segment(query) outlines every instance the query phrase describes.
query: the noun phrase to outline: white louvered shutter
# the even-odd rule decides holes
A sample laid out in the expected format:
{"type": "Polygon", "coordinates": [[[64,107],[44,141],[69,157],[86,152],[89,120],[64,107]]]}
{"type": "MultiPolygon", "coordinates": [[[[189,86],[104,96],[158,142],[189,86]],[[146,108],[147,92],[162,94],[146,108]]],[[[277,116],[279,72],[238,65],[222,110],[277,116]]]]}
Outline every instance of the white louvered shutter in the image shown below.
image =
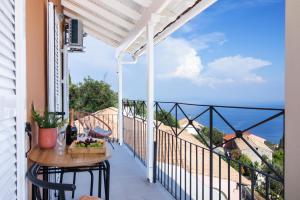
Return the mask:
{"type": "Polygon", "coordinates": [[[68,67],[68,52],[66,48],[64,49],[63,60],[63,93],[62,91],[63,97],[63,110],[65,113],[64,119],[68,119],[69,117],[69,75],[70,73],[68,67]]]}
{"type": "Polygon", "coordinates": [[[15,6],[13,0],[1,0],[0,3],[0,192],[0,200],[8,199],[12,200],[17,198],[17,162],[16,139],[17,135],[16,128],[17,121],[16,102],[17,95],[16,86],[16,76],[15,53],[16,53],[15,44],[16,40],[15,35],[15,6]]]}
{"type": "Polygon", "coordinates": [[[61,44],[61,37],[62,39],[60,28],[59,16],[56,12],[53,3],[49,3],[48,12],[48,45],[49,49],[48,56],[48,105],[50,111],[54,111],[61,112],[62,110],[62,73],[62,69],[61,50],[60,52],[61,44]]]}

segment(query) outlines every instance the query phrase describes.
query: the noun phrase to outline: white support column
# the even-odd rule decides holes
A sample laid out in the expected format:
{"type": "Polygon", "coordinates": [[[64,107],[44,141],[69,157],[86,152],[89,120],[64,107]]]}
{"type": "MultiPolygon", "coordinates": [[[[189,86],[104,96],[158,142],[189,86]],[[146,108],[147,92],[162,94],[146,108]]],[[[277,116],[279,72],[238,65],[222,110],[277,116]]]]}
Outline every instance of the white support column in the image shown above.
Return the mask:
{"type": "Polygon", "coordinates": [[[300,29],[299,23],[300,15],[300,1],[290,0],[286,0],[286,7],[285,5],[286,13],[285,22],[286,27],[285,32],[285,41],[286,45],[285,58],[286,63],[285,68],[285,138],[285,163],[284,167],[285,171],[284,178],[285,195],[284,199],[300,199],[300,186],[299,182],[300,178],[299,167],[300,169],[299,150],[299,146],[300,136],[299,131],[300,117],[300,81],[299,77],[300,71],[299,62],[300,64],[300,58],[299,54],[300,50],[300,39],[299,41],[300,29]]]}
{"type": "Polygon", "coordinates": [[[152,16],[150,20],[147,25],[147,67],[148,83],[148,87],[147,108],[147,176],[150,183],[154,182],[153,181],[153,170],[154,148],[154,132],[153,128],[154,128],[153,124],[154,120],[154,108],[153,110],[154,104],[154,52],[153,50],[154,46],[153,42],[154,32],[155,19],[153,18],[156,16],[152,16]]]}
{"type": "Polygon", "coordinates": [[[119,142],[121,146],[123,143],[123,106],[122,102],[123,98],[123,67],[121,62],[118,57],[117,59],[118,69],[118,126],[119,142]]]}

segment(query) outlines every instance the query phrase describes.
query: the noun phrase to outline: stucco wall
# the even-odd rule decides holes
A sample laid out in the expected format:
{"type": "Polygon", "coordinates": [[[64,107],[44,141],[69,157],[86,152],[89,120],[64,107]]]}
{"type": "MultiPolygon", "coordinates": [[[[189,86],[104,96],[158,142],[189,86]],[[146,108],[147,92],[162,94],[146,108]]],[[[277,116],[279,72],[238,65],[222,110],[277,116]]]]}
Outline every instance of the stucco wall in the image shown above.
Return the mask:
{"type": "Polygon", "coordinates": [[[299,157],[300,153],[299,145],[300,139],[300,126],[299,128],[300,120],[300,50],[300,0],[286,0],[286,75],[285,79],[286,87],[285,85],[286,91],[285,98],[286,96],[286,122],[285,145],[285,151],[286,155],[285,164],[285,199],[289,200],[293,200],[300,199],[300,185],[299,183],[300,179],[300,175],[299,171],[300,167],[300,161],[299,157]]]}
{"type": "MultiPolygon", "coordinates": [[[[43,110],[46,106],[47,96],[46,86],[47,82],[46,74],[47,70],[47,17],[46,19],[47,11],[47,0],[26,0],[26,40],[27,62],[27,121],[32,122],[31,114],[31,106],[33,102],[37,109],[43,110]]],[[[37,138],[37,128],[33,122],[32,124],[34,138],[33,143],[36,144],[37,138]]]]}
{"type": "MultiPolygon", "coordinates": [[[[37,144],[37,128],[32,121],[31,112],[31,106],[33,103],[37,110],[43,111],[47,105],[47,6],[48,0],[26,0],[26,35],[27,67],[27,121],[31,122],[33,130],[33,145],[37,144]]],[[[49,0],[57,6],[57,11],[61,12],[62,8],[59,0],[49,0]]]]}

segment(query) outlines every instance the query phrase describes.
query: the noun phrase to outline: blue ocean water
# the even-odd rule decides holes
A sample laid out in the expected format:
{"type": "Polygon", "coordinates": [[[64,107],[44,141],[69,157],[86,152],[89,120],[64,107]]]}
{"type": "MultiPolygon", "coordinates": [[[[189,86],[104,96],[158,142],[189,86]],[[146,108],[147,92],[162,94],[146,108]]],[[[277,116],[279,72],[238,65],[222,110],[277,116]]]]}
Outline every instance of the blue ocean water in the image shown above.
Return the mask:
{"type": "MultiPolygon", "coordinates": [[[[234,132],[224,121],[217,113],[218,112],[237,130],[244,130],[248,128],[281,112],[282,111],[260,110],[243,109],[235,108],[222,108],[216,107],[217,112],[213,112],[213,126],[224,133],[229,134],[234,132]]],[[[273,143],[278,144],[284,133],[284,118],[282,114],[281,116],[269,121],[249,130],[250,132],[263,138],[273,143]]],[[[206,126],[209,126],[209,111],[199,117],[199,115],[209,107],[204,106],[184,105],[180,105],[180,108],[177,108],[177,116],[179,120],[187,116],[192,119],[206,126]]],[[[160,106],[168,112],[172,108],[173,104],[164,104],[160,106]]],[[[174,108],[171,113],[174,116],[176,116],[176,112],[174,108]]],[[[272,108],[281,108],[284,106],[272,106],[272,108]]]]}

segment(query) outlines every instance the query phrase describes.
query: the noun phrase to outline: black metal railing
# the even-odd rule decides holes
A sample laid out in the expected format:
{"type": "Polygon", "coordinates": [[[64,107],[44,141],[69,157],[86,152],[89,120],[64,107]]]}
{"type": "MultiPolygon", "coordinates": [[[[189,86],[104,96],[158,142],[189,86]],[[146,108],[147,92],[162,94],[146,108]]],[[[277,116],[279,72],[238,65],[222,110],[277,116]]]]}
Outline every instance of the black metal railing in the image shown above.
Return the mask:
{"type": "MultiPolygon", "coordinates": [[[[204,105],[180,103],[174,102],[155,102],[155,116],[154,129],[156,146],[155,153],[155,178],[177,199],[283,199],[283,187],[284,183],[283,172],[276,168],[267,156],[263,155],[264,151],[259,148],[248,136],[250,130],[255,132],[265,130],[258,128],[270,123],[270,127],[284,135],[284,110],[282,109],[204,105]],[[233,142],[243,144],[247,150],[243,149],[255,158],[259,159],[261,163],[260,167],[253,164],[248,164],[233,157],[227,150],[226,145],[233,142]],[[234,134],[231,138],[225,141],[216,141],[215,136],[215,130],[224,130],[222,132],[234,134]],[[207,133],[202,132],[206,126],[207,133]],[[233,116],[234,114],[238,116],[236,120],[233,116]],[[261,112],[254,115],[255,112],[261,112]],[[192,136],[194,133],[196,137],[192,136]]],[[[146,110],[146,103],[143,101],[138,101],[124,100],[123,104],[124,124],[124,142],[143,163],[146,163],[146,110]]]]}
{"type": "Polygon", "coordinates": [[[104,130],[109,130],[113,133],[109,136],[112,141],[118,141],[118,114],[116,113],[103,113],[99,112],[91,113],[86,112],[76,111],[76,116],[75,125],[78,129],[78,133],[84,133],[84,127],[85,129],[87,125],[91,128],[99,127],[103,129],[104,130]]]}
{"type": "Polygon", "coordinates": [[[146,113],[146,103],[142,101],[133,101],[131,102],[127,101],[129,102],[123,104],[123,126],[124,142],[127,147],[132,151],[135,157],[137,157],[146,167],[146,160],[147,140],[147,136],[146,113]]]}

